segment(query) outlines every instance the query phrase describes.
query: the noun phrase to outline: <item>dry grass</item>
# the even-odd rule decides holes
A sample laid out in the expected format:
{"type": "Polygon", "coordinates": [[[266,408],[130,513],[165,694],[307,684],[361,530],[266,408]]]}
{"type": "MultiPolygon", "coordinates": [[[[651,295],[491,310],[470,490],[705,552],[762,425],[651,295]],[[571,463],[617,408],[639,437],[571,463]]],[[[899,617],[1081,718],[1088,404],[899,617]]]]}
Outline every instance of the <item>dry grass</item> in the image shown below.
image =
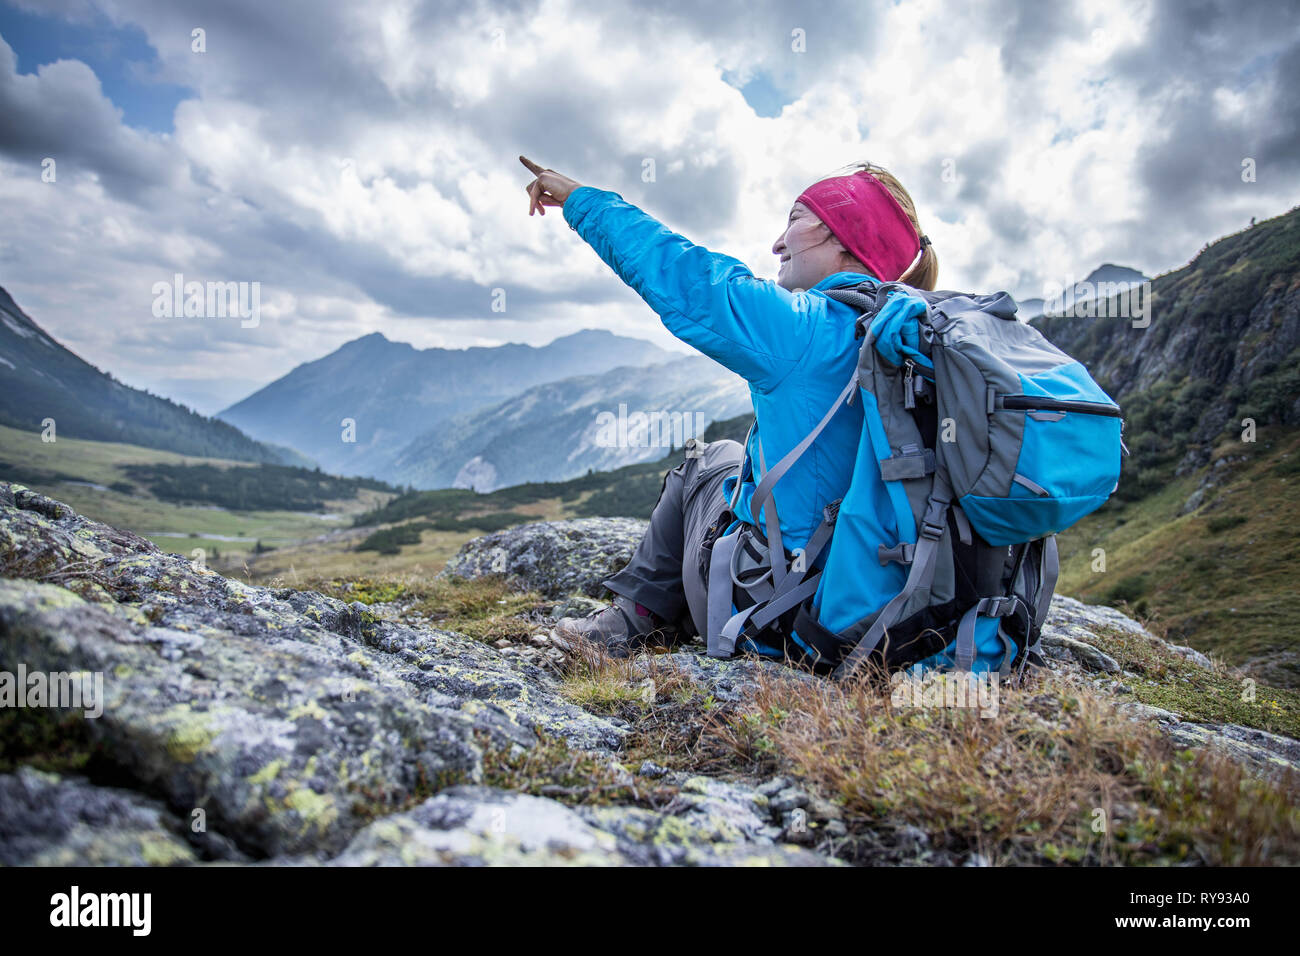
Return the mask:
{"type": "Polygon", "coordinates": [[[866,862],[878,848],[880,831],[911,825],[927,832],[932,847],[957,853],[979,852],[996,864],[1084,863],[1089,864],[1198,862],[1215,865],[1295,864],[1300,861],[1300,819],[1293,801],[1296,778],[1271,783],[1252,776],[1217,753],[1179,754],[1155,728],[1118,717],[1111,704],[1084,688],[1042,683],[1019,689],[1002,686],[996,717],[971,708],[897,706],[878,681],[805,685],[762,677],[752,697],[716,730],[721,740],[742,760],[790,773],[842,807],[852,837],[844,854],[866,862]]]}
{"type": "MultiPolygon", "coordinates": [[[[878,678],[846,684],[802,679],[782,668],[754,668],[754,686],[734,703],[720,700],[673,657],[645,654],[618,660],[592,644],[576,643],[567,653],[560,674],[563,696],[590,712],[620,718],[631,727],[618,760],[634,772],[644,759],[670,769],[754,781],[780,773],[797,779],[814,795],[839,806],[848,834],[821,847],[852,862],[951,862],[977,852],[995,864],[1178,865],[1300,864],[1300,816],[1295,805],[1296,774],[1269,782],[1214,751],[1179,752],[1153,724],[1128,720],[1115,712],[1115,699],[1067,673],[1042,674],[1017,687],[999,686],[996,711],[954,706],[911,706],[878,678]],[[907,847],[904,828],[920,828],[929,839],[925,851],[907,847]]],[[[401,621],[425,614],[439,626],[483,637],[536,633],[546,602],[537,595],[514,593],[500,577],[466,582],[383,578],[338,585],[337,596],[376,604],[379,612],[401,621]]],[[[656,806],[667,792],[598,758],[546,740],[529,751],[495,754],[499,785],[577,803],[629,802],[656,806]]],[[[1207,674],[1145,640],[1109,631],[1098,642],[1136,672],[1164,686],[1205,695],[1208,681],[1235,682],[1224,668],[1207,674]]],[[[1218,712],[1228,705],[1205,699],[1201,706],[1218,712]]],[[[928,677],[930,690],[945,686],[928,677]]]]}
{"type": "Polygon", "coordinates": [[[670,657],[655,655],[626,659],[612,658],[597,646],[579,644],[567,652],[561,688],[565,697],[590,711],[627,720],[632,727],[622,749],[623,761],[635,768],[646,759],[668,769],[721,774],[735,771],[734,756],[721,742],[714,731],[733,706],[721,702],[670,657]]]}

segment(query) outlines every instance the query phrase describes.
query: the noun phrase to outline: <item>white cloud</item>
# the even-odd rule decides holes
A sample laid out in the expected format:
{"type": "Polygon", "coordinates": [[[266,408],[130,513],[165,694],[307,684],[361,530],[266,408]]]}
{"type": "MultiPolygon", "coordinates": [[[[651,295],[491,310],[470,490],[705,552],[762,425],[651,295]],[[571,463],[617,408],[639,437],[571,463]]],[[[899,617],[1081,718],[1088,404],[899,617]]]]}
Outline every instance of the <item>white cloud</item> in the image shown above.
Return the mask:
{"type": "Polygon", "coordinates": [[[1206,163],[1235,163],[1254,145],[1233,138],[1274,125],[1278,92],[1269,75],[1237,75],[1254,58],[1295,46],[1296,23],[1257,26],[1258,49],[1235,37],[1217,50],[1226,63],[1209,82],[1170,59],[1163,32],[1177,32],[1179,11],[1159,4],[1090,3],[1088,10],[1003,2],[986,10],[941,0],[787,7],[775,3],[620,7],[570,0],[497,7],[486,3],[445,16],[436,5],[397,0],[362,5],[241,0],[196,13],[188,3],[104,0],[96,9],[143,30],[161,57],[160,78],[196,91],[179,104],[171,136],[125,127],[86,64],[65,61],[19,76],[0,44],[0,93],[21,119],[0,122],[0,197],[8,227],[0,238],[0,280],[41,324],[92,361],[137,384],[167,382],[172,395],[213,409],[296,365],[374,330],[421,347],[543,341],[584,327],[602,327],[680,348],[640,301],[566,228],[559,210],[530,219],[517,154],[523,152],[595,186],[614,189],[692,239],[747,262],[759,275],[773,276],[771,247],[798,192],[814,178],[863,158],[893,168],[915,199],[941,262],[940,285],[1037,296],[1044,282],[1069,282],[1106,260],[1156,272],[1177,266],[1205,241],[1290,206],[1300,174],[1293,159],[1251,191],[1206,163]],[[148,289],[177,270],[197,278],[264,283],[263,325],[159,321],[150,317],[148,289]],[[758,117],[722,71],[766,76],[792,96],[778,117],[758,117]],[[35,161],[47,148],[60,155],[59,183],[42,184],[35,161]],[[1199,138],[1215,137],[1219,152],[1177,173],[1177,149],[1209,154],[1199,138]],[[1197,215],[1169,215],[1180,185],[1197,194],[1197,215]],[[505,316],[490,312],[490,288],[504,286],[512,304],[505,316]],[[189,29],[208,29],[208,54],[189,51],[189,29]],[[807,53],[790,50],[790,29],[806,30],[807,53]],[[1162,185],[1161,169],[1204,180],[1162,185]],[[641,180],[643,160],[654,159],[655,182],[641,180]],[[1198,106],[1217,128],[1195,126],[1198,106]],[[944,161],[951,160],[956,182],[945,180],[944,161]]]}

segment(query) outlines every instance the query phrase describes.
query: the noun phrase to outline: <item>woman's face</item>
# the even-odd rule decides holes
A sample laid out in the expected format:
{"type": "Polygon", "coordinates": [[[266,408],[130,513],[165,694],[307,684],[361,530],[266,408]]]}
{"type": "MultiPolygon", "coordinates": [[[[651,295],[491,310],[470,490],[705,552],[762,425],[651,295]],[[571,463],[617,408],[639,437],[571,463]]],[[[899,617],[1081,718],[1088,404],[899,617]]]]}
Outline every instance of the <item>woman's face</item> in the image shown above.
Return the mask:
{"type": "Polygon", "coordinates": [[[772,252],[780,257],[780,262],[777,281],[779,286],[791,291],[810,288],[825,277],[843,269],[847,251],[825,224],[807,207],[798,201],[792,208],[786,229],[772,247],[772,252]]]}

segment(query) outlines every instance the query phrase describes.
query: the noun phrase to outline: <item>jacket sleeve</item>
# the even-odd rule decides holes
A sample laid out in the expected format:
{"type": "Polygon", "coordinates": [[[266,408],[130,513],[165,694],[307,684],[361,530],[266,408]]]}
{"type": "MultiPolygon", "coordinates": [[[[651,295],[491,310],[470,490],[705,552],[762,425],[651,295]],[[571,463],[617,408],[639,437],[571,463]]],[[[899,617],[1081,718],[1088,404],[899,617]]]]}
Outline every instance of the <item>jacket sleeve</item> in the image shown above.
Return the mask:
{"type": "Polygon", "coordinates": [[[743,262],[695,244],[672,231],[616,193],[585,186],[571,192],[563,207],[564,219],[591,246],[610,268],[645,300],[674,335],[747,380],[760,391],[771,391],[798,364],[811,342],[813,322],[825,311],[825,297],[788,291],[771,281],[757,279],[743,262]]]}

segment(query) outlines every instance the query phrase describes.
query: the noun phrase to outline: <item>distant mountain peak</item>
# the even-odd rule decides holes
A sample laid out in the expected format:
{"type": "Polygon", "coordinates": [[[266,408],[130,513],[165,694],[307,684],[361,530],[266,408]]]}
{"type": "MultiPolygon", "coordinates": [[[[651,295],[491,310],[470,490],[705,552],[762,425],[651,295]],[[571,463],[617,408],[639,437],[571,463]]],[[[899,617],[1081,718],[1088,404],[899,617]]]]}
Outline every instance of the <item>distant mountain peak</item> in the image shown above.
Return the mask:
{"type": "Polygon", "coordinates": [[[582,329],[575,332],[562,336],[557,337],[548,344],[552,345],[563,342],[586,340],[594,339],[598,338],[606,340],[610,340],[617,337],[613,332],[607,329],[582,329]]]}
{"type": "Polygon", "coordinates": [[[1132,281],[1146,281],[1150,279],[1140,271],[1132,268],[1111,263],[1105,263],[1094,270],[1082,281],[1093,283],[1101,282],[1132,281]]]}
{"type": "MultiPolygon", "coordinates": [[[[1052,304],[1058,308],[1070,307],[1074,302],[1092,299],[1098,294],[1098,285],[1125,286],[1150,281],[1141,271],[1129,267],[1107,262],[1094,269],[1083,279],[1075,282],[1063,289],[1058,287],[1054,294],[1052,304]]],[[[1025,321],[1041,316],[1047,304],[1042,296],[1017,298],[1019,317],[1025,321]]]]}

